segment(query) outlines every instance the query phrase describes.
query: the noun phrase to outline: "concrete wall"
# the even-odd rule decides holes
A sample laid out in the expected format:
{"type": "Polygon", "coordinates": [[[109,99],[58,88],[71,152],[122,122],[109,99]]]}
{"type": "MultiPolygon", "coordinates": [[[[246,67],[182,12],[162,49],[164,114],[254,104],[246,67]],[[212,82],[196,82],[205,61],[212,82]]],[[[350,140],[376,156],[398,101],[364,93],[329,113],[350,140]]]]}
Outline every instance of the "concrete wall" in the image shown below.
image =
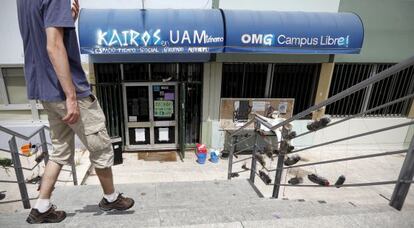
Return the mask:
{"type": "Polygon", "coordinates": [[[348,11],[357,13],[361,18],[364,24],[365,36],[362,50],[360,54],[356,55],[337,55],[334,62],[388,62],[395,63],[414,55],[414,0],[341,0],[339,8],[339,11],[348,11]]]}
{"type": "MultiPolygon", "coordinates": [[[[404,118],[356,118],[320,131],[310,134],[292,141],[292,144],[299,147],[307,146],[325,142],[349,136],[366,132],[399,124],[410,122],[412,119],[404,118]]],[[[346,141],[340,142],[334,145],[363,145],[374,144],[378,145],[391,144],[400,145],[405,144],[407,132],[410,127],[407,126],[383,132],[346,141]]],[[[294,121],[294,129],[297,133],[301,133],[307,131],[306,126],[309,121],[305,120],[294,121]]],[[[339,120],[338,118],[332,120],[335,121],[339,120]]]]}
{"type": "Polygon", "coordinates": [[[203,94],[202,123],[202,142],[210,147],[215,148],[220,148],[222,144],[220,143],[223,136],[223,132],[219,128],[219,116],[220,100],[221,92],[222,70],[222,63],[204,63],[203,84],[203,94]]]}
{"type": "Polygon", "coordinates": [[[18,23],[17,14],[17,9],[16,0],[1,0],[0,15],[0,65],[13,64],[22,64],[24,60],[22,41],[20,34],[18,23]]]}
{"type": "Polygon", "coordinates": [[[313,1],[305,0],[297,0],[293,1],[279,0],[226,0],[219,0],[219,8],[226,9],[238,9],[261,10],[265,10],[288,11],[295,11],[318,12],[337,12],[340,0],[311,0],[313,1]]]}

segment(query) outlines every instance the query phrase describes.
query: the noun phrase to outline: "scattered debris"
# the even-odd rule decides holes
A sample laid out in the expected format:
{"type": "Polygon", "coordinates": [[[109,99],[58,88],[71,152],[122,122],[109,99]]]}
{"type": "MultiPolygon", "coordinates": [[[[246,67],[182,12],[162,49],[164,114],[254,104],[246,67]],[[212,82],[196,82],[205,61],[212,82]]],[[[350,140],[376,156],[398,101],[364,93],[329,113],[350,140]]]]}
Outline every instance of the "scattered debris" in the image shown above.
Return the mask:
{"type": "Polygon", "coordinates": [[[255,157],[259,163],[260,163],[263,168],[264,166],[265,168],[266,164],[265,160],[263,156],[259,154],[256,154],[255,157]]]}
{"type": "Polygon", "coordinates": [[[343,185],[346,179],[344,175],[340,175],[337,180],[335,184],[336,187],[339,188],[343,185]]]}
{"type": "Polygon", "coordinates": [[[246,170],[250,170],[247,166],[245,162],[241,167],[242,169],[248,171],[246,170]]]}
{"type": "Polygon", "coordinates": [[[300,184],[303,183],[303,178],[301,177],[295,177],[291,178],[288,182],[289,184],[294,185],[300,184]]]}
{"type": "Polygon", "coordinates": [[[239,174],[237,173],[231,173],[230,176],[233,177],[239,177],[239,174]]]}
{"type": "Polygon", "coordinates": [[[259,176],[262,180],[264,183],[269,184],[272,182],[271,178],[264,172],[263,171],[259,171],[259,176]]]}
{"type": "Polygon", "coordinates": [[[296,155],[289,156],[291,157],[287,156],[287,157],[285,161],[284,160],[284,165],[287,166],[291,166],[295,164],[301,160],[301,157],[300,156],[295,154],[296,155]]]}
{"type": "Polygon", "coordinates": [[[0,200],[1,200],[5,199],[6,195],[6,193],[5,195],[6,191],[1,191],[0,194],[0,200]]]}
{"type": "Polygon", "coordinates": [[[330,123],[331,120],[329,116],[325,116],[318,120],[316,120],[307,124],[307,129],[310,131],[316,131],[326,126],[330,123]]]}
{"type": "Polygon", "coordinates": [[[329,181],[325,178],[322,177],[315,174],[310,174],[309,176],[308,174],[308,179],[312,182],[322,186],[329,186],[329,181]]]}

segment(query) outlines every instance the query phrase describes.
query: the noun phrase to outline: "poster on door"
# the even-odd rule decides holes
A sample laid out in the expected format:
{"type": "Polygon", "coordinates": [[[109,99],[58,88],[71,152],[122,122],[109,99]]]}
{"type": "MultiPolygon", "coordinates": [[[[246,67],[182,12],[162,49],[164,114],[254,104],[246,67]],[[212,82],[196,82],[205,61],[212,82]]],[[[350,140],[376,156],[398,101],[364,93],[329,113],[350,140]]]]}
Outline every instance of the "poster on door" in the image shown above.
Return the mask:
{"type": "Polygon", "coordinates": [[[156,100],[155,102],[154,100],[154,116],[157,117],[162,117],[167,118],[172,116],[174,111],[173,102],[173,101],[156,100]]]}

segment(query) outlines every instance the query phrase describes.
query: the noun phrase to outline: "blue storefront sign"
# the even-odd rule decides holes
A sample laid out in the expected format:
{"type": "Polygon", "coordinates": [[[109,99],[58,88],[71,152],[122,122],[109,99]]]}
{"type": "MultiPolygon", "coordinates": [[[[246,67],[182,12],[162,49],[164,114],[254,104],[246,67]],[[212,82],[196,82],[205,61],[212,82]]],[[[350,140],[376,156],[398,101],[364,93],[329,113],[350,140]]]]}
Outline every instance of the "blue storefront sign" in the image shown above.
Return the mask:
{"type": "Polygon", "coordinates": [[[364,37],[363,25],[361,19],[353,13],[293,12],[263,11],[235,10],[168,9],[151,9],[147,10],[131,9],[82,9],[80,17],[79,30],[81,53],[86,54],[100,55],[105,54],[180,54],[237,53],[264,53],[287,54],[354,54],[360,52],[364,37]]]}
{"type": "Polygon", "coordinates": [[[176,10],[172,9],[166,10],[150,9],[152,10],[127,9],[83,9],[80,15],[79,30],[81,53],[86,54],[146,54],[169,53],[214,53],[223,52],[224,42],[224,32],[221,14],[219,10],[176,10]]]}
{"type": "Polygon", "coordinates": [[[237,53],[242,52],[296,54],[352,54],[359,53],[362,46],[364,35],[362,21],[355,13],[291,12],[263,11],[233,10],[224,10],[224,15],[226,26],[226,31],[225,52],[232,52],[237,53]]]}

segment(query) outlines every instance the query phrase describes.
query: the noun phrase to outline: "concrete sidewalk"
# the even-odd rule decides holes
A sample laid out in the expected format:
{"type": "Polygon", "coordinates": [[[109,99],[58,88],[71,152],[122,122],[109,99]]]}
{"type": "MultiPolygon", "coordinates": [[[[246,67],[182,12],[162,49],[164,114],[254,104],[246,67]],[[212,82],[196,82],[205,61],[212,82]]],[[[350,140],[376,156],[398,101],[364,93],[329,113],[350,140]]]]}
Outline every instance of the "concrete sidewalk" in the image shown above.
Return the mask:
{"type": "MultiPolygon", "coordinates": [[[[124,153],[124,163],[113,167],[115,182],[119,184],[130,183],[149,183],[191,181],[226,180],[227,176],[228,160],[220,160],[217,164],[207,161],[202,165],[196,163],[196,154],[188,152],[185,157],[184,161],[170,162],[147,161],[139,160],[137,153],[124,153]]],[[[393,180],[397,180],[405,155],[403,154],[351,161],[299,168],[287,170],[283,175],[282,183],[286,183],[291,177],[302,176],[305,184],[313,184],[306,178],[309,173],[316,173],[326,178],[333,184],[340,175],[346,175],[346,183],[355,183],[393,180]]],[[[389,204],[387,199],[391,197],[394,185],[341,188],[315,188],[281,187],[280,198],[299,199],[334,202],[349,202],[361,204],[369,204],[378,203],[389,204]]],[[[360,145],[356,146],[328,146],[315,149],[307,152],[299,153],[302,158],[300,163],[313,162],[352,156],[404,149],[404,147],[399,145],[360,145]]],[[[271,197],[273,187],[264,185],[260,178],[256,177],[255,183],[265,197],[271,197]]],[[[86,185],[100,184],[97,176],[93,174],[86,179],[86,185]]],[[[414,191],[412,187],[405,203],[414,204],[414,191]]],[[[277,160],[272,161],[268,158],[266,168],[275,168],[277,160]]],[[[250,173],[246,172],[234,179],[247,179],[250,173]]],[[[233,167],[233,172],[241,170],[242,162],[233,167]]],[[[247,167],[251,167],[251,159],[246,162],[247,167]]],[[[249,157],[246,155],[240,155],[239,159],[249,157]]],[[[275,173],[269,173],[273,181],[275,173]]]]}

